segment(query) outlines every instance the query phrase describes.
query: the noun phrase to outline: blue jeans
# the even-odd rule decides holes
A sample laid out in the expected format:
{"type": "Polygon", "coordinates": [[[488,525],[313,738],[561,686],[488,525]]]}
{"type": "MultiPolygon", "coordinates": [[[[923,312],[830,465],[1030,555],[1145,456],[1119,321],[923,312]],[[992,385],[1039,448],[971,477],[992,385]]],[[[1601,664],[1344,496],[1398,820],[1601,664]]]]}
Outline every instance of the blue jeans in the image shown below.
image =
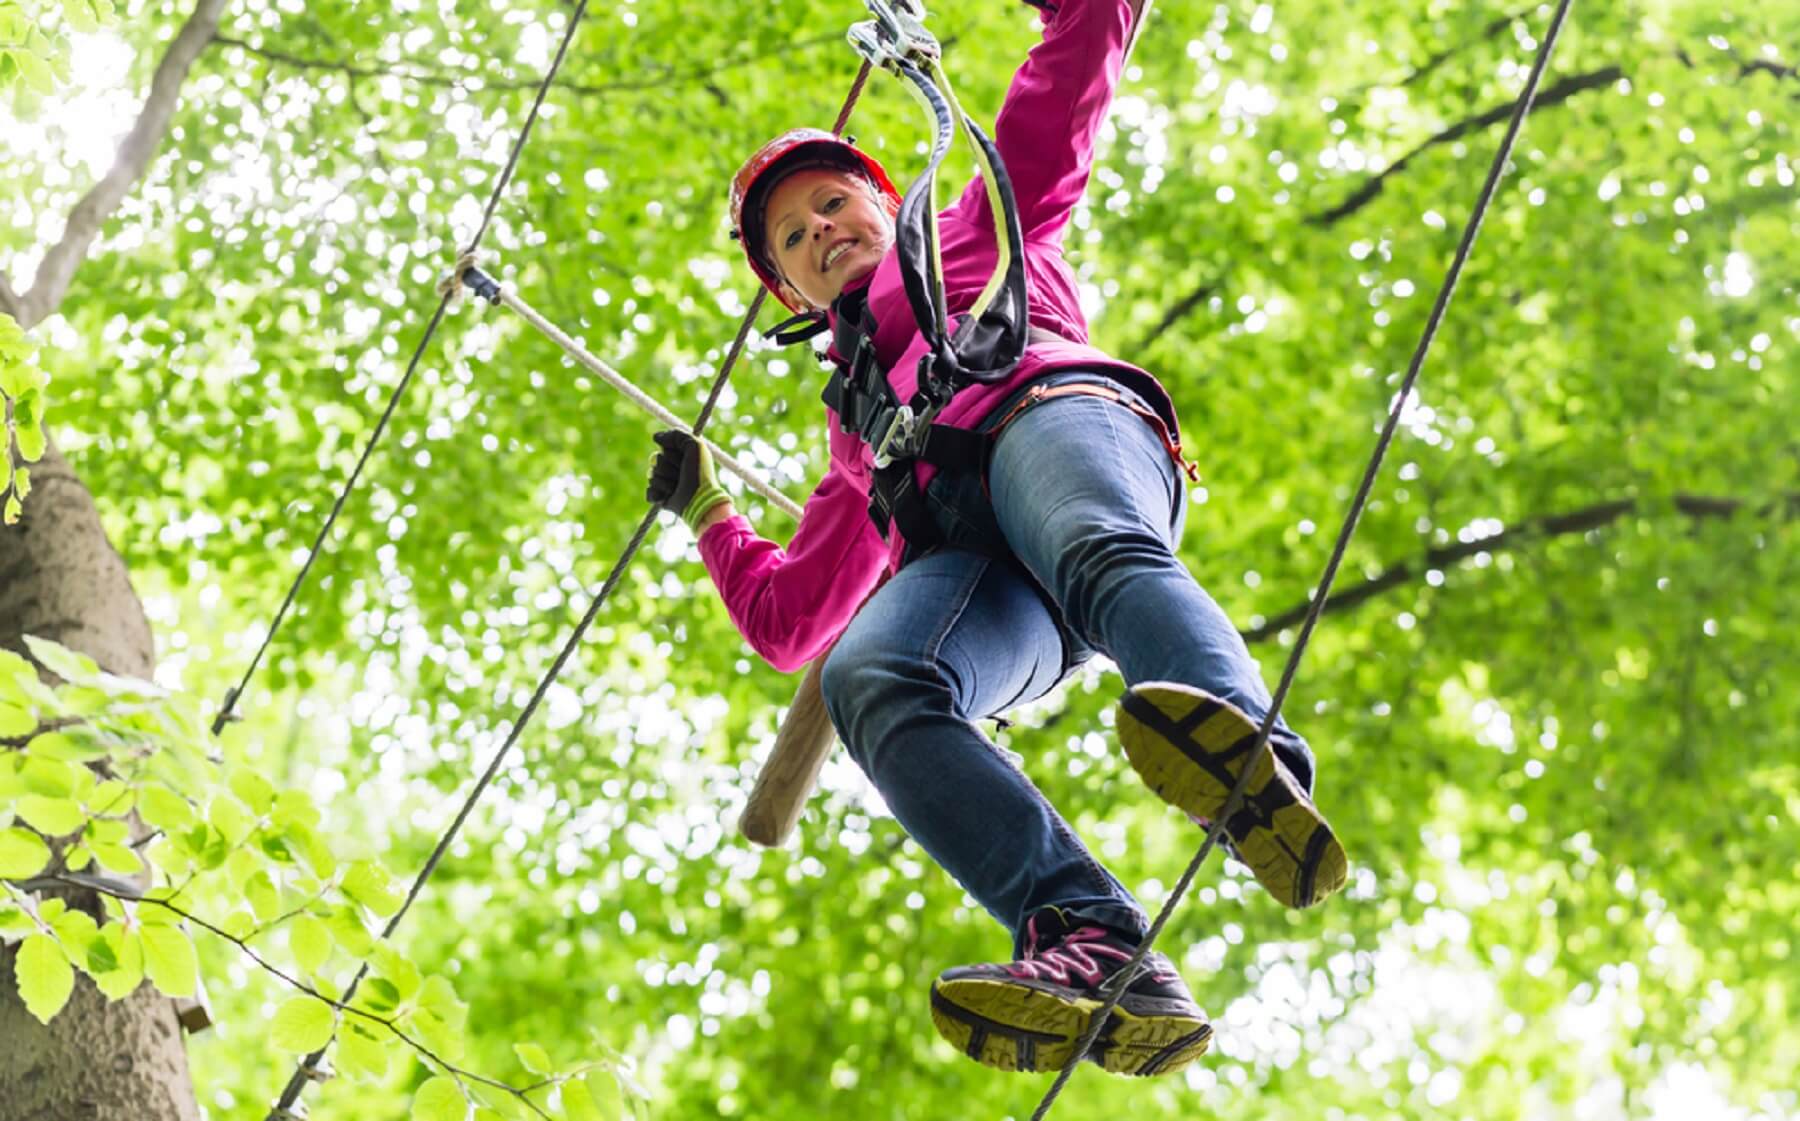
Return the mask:
{"type": "MultiPolygon", "coordinates": [[[[823,667],[823,698],[840,737],[907,832],[1017,939],[1032,912],[1053,905],[1136,937],[1149,927],[1143,909],[1029,781],[974,723],[1045,694],[1096,650],[1111,657],[1128,683],[1164,679],[1191,684],[1232,702],[1256,720],[1267,714],[1270,696],[1237,630],[1174,554],[1188,508],[1181,476],[1149,423],[1118,404],[1087,395],[1051,399],[1028,410],[1006,429],[993,449],[985,491],[978,477],[946,475],[934,480],[926,499],[951,543],[906,564],[858,614],[823,667]]],[[[1304,787],[1311,789],[1313,757],[1303,741],[1279,721],[1271,738],[1278,755],[1304,787]]]]}

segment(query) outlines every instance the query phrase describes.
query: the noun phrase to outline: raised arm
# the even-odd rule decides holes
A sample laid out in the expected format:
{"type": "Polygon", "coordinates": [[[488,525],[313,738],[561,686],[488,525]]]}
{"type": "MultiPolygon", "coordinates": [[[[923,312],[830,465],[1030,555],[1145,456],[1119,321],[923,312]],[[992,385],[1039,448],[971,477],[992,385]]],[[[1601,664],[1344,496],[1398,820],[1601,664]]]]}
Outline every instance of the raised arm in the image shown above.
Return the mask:
{"type": "MultiPolygon", "coordinates": [[[[1096,137],[1112,102],[1128,48],[1144,6],[1144,0],[1026,0],[1042,12],[1045,34],[1016,72],[996,122],[995,138],[1015,190],[1025,239],[1037,241],[1058,240],[1087,185],[1096,137]]],[[[967,190],[957,204],[975,224],[990,224],[985,193],[978,181],[967,190]]]]}

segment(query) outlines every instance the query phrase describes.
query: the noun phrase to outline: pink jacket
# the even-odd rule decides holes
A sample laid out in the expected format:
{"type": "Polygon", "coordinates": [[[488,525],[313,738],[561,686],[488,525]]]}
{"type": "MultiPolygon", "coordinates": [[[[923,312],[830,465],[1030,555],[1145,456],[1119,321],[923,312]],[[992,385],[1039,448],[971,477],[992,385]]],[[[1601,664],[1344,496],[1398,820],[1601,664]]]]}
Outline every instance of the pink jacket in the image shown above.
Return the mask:
{"type": "MultiPolygon", "coordinates": [[[[1138,5],[1125,0],[1062,0],[1048,19],[1044,37],[1015,74],[993,132],[1013,184],[1024,236],[1031,323],[1067,340],[1031,346],[1007,382],[964,388],[940,414],[937,422],[965,429],[979,424],[993,407],[1024,382],[1067,367],[1144,373],[1091,347],[1074,275],[1062,256],[1062,238],[1073,207],[1084,193],[1097,134],[1113,98],[1138,5]]],[[[699,540],[700,554],[733,620],[752,648],[779,670],[793,671],[823,651],[841,633],[884,569],[897,568],[904,546],[897,528],[885,542],[868,516],[873,460],[866,444],[843,432],[828,409],[830,468],[806,503],[798,529],[786,549],[756,535],[746,518],[736,515],[709,528],[699,540]]],[[[939,218],[948,308],[953,315],[968,310],[992,273],[998,256],[985,189],[977,178],[939,218]]],[[[877,355],[901,401],[912,399],[918,359],[928,349],[915,324],[901,282],[897,253],[892,250],[868,278],[868,307],[877,321],[877,355]]],[[[919,465],[921,488],[933,469],[919,465]]]]}

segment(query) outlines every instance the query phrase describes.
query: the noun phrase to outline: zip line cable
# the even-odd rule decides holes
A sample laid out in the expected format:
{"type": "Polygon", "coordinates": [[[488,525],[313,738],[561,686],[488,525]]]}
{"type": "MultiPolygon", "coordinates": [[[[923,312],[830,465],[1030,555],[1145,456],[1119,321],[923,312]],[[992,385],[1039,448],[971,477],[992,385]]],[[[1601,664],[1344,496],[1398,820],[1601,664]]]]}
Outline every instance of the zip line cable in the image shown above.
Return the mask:
{"type": "MultiPolygon", "coordinates": [[[[1334,580],[1396,432],[1398,424],[1450,302],[1462,271],[1528,114],[1573,0],[1560,0],[1517,102],[1505,135],[1493,161],[1399,389],[1314,595],[1249,758],[1267,749],[1268,738],[1297,673],[1297,669],[1319,619],[1334,580]]],[[[1042,1121],[1102,1030],[1232,814],[1236,812],[1252,770],[1247,760],[1226,802],[1132,959],[1109,982],[1107,999],[1093,1017],[1089,1028],[1033,1113],[1030,1121],[1042,1121]]]]}
{"type": "MultiPolygon", "coordinates": [[[[237,686],[228,689],[210,730],[217,737],[233,719],[235,707],[251,680],[284,621],[340,513],[392,417],[452,299],[453,293],[444,293],[438,305],[359,458],[335,500],[269,628],[237,686]]],[[[569,45],[585,14],[588,0],[579,0],[555,55],[539,87],[530,110],[485,207],[482,220],[464,253],[473,253],[479,248],[502,196],[510,182],[551,85],[563,61],[569,45]]]]}
{"type": "MultiPolygon", "coordinates": [[[[414,880],[403,902],[382,930],[382,940],[390,938],[423,890],[444,855],[511,750],[618,583],[657,520],[660,507],[652,503],[583,616],[517,716],[504,742],[496,751],[414,880]]],[[[733,368],[745,348],[751,330],[769,292],[759,287],[713,382],[708,395],[690,431],[699,436],[709,422],[733,368]]],[[[286,1121],[294,1116],[291,1109],[308,1083],[313,1079],[326,1048],[321,1048],[302,1059],[266,1121],[286,1121]]],[[[870,67],[866,62],[860,68],[831,131],[841,135],[867,83],[870,67]]],[[[359,969],[341,999],[347,1005],[370,968],[366,961],[359,969]]],[[[546,89],[563,55],[561,48],[545,80],[546,89]]],[[[447,290],[439,307],[438,319],[455,292],[447,290]]],[[[585,0],[571,22],[570,36],[585,6],[585,0]]]]}

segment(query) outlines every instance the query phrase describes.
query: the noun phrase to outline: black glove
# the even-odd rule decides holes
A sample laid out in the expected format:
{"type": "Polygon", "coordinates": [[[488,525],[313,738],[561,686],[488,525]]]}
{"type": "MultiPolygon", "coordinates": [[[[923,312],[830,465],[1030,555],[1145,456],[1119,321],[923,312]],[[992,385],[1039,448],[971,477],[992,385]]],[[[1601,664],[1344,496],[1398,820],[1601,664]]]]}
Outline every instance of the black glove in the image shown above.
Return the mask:
{"type": "Polygon", "coordinates": [[[677,429],[659,431],[653,438],[660,448],[653,460],[645,499],[679,516],[692,527],[718,504],[730,499],[718,484],[710,453],[693,434],[677,429]]]}

